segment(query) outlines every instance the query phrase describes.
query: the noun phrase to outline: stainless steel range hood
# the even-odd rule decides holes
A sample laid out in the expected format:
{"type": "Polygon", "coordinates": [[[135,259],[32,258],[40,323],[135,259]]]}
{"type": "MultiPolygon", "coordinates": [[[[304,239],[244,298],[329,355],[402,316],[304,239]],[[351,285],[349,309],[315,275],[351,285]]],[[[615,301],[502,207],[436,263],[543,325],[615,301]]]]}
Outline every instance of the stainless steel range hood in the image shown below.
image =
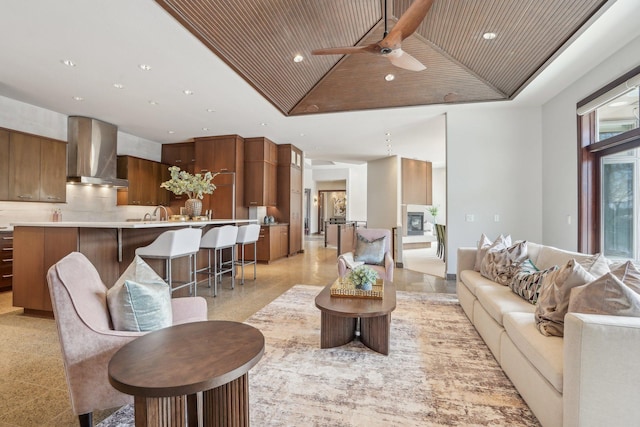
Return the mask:
{"type": "Polygon", "coordinates": [[[128,187],[128,180],[117,178],[117,126],[88,117],[70,116],[68,120],[68,143],[67,182],[91,185],[98,185],[118,187],[128,187]]]}

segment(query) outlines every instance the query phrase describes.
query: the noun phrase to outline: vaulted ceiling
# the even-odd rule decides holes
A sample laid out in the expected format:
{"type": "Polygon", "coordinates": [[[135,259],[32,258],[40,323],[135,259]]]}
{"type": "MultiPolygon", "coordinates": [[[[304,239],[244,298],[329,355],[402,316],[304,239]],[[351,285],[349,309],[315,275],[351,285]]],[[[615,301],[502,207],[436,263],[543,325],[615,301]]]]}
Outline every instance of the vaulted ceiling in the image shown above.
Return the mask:
{"type": "Polygon", "coordinates": [[[575,36],[581,28],[607,1],[600,0],[434,0],[433,6],[415,33],[403,42],[402,49],[427,66],[426,70],[417,72],[400,69],[381,56],[368,54],[313,56],[310,51],[317,48],[364,45],[381,41],[384,33],[384,6],[387,2],[390,29],[411,4],[411,0],[252,0],[236,1],[156,0],[167,11],[286,116],[395,107],[512,99],[559,53],[565,42],[575,36]],[[495,33],[495,38],[488,40],[482,36],[486,33],[495,33]],[[303,55],[304,61],[293,62],[295,55],[303,55]],[[389,73],[394,75],[392,82],[384,79],[389,73]]]}

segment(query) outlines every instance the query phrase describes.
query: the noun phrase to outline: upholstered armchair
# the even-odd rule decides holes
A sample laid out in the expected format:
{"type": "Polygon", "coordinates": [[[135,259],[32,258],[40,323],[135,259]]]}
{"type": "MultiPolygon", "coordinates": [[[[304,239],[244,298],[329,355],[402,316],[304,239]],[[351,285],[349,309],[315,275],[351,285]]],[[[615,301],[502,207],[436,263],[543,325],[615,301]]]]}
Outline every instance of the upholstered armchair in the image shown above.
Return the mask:
{"type": "MultiPolygon", "coordinates": [[[[355,228],[352,248],[344,248],[343,253],[338,256],[338,273],[339,277],[344,277],[351,268],[362,264],[364,259],[364,265],[378,272],[379,277],[388,281],[393,281],[394,267],[394,262],[391,250],[391,231],[386,229],[355,228]],[[372,252],[377,252],[381,243],[383,247],[379,264],[370,263],[372,252]]],[[[376,254],[375,258],[379,257],[376,254]]]]}
{"type": "MultiPolygon", "coordinates": [[[[124,345],[146,332],[114,331],[107,303],[107,288],[103,283],[96,269],[83,254],[75,252],[68,255],[50,268],[47,275],[52,304],[61,346],[65,372],[73,411],[79,418],[80,426],[92,426],[92,411],[117,407],[133,402],[133,397],[115,390],[110,384],[108,378],[108,364],[114,353],[124,345]]],[[[171,298],[171,309],[173,317],[173,324],[207,320],[207,301],[201,297],[171,298]]]]}

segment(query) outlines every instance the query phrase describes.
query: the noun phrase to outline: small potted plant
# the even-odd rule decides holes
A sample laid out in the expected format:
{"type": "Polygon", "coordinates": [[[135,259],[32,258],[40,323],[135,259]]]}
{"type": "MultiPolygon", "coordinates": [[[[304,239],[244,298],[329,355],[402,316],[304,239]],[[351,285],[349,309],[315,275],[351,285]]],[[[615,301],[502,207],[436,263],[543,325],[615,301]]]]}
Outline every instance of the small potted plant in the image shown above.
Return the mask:
{"type": "Polygon", "coordinates": [[[218,173],[212,174],[211,172],[192,174],[182,170],[176,166],[171,166],[169,169],[171,175],[171,179],[159,185],[177,195],[186,194],[188,199],[185,203],[185,213],[191,217],[200,216],[202,211],[202,199],[205,194],[212,194],[216,187],[211,181],[218,173]]]}
{"type": "Polygon", "coordinates": [[[378,278],[377,272],[370,268],[366,266],[362,265],[352,270],[349,274],[349,280],[354,284],[356,289],[364,290],[367,291],[372,289],[373,283],[375,283],[378,278]]]}
{"type": "Polygon", "coordinates": [[[431,206],[428,208],[427,209],[433,218],[433,222],[435,225],[436,221],[436,218],[438,214],[438,207],[434,205],[435,206],[431,206]]]}

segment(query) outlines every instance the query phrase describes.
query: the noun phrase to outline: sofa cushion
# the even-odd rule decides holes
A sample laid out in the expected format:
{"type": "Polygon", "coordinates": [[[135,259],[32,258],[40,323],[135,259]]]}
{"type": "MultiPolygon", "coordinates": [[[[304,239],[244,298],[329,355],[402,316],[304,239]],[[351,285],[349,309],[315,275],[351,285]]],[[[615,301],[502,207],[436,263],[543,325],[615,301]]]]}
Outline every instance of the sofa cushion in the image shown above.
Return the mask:
{"type": "Polygon", "coordinates": [[[561,266],[574,259],[584,267],[586,271],[590,272],[595,277],[599,277],[609,271],[608,263],[605,257],[600,254],[593,255],[574,252],[564,250],[549,246],[541,246],[537,259],[534,261],[537,267],[542,270],[557,265],[561,266]]]}
{"type": "Polygon", "coordinates": [[[559,337],[547,337],[540,334],[537,329],[534,315],[530,313],[512,312],[504,315],[503,323],[506,333],[513,343],[523,354],[528,360],[553,386],[558,392],[562,393],[563,387],[563,339],[559,337]]]}
{"type": "Polygon", "coordinates": [[[481,274],[486,277],[504,286],[508,285],[519,268],[520,264],[528,258],[527,251],[527,241],[522,241],[501,250],[489,250],[481,262],[481,274]]]}
{"type": "Polygon", "coordinates": [[[564,318],[568,309],[570,293],[572,288],[583,285],[596,279],[588,272],[575,260],[572,259],[558,270],[547,275],[543,282],[535,312],[536,323],[539,330],[543,335],[563,336],[564,326],[564,318]]]}
{"type": "Polygon", "coordinates": [[[491,280],[484,277],[478,272],[470,270],[465,270],[460,273],[460,281],[464,283],[464,284],[473,295],[476,295],[476,291],[478,287],[485,286],[499,286],[491,280]]]}
{"type": "Polygon", "coordinates": [[[492,286],[482,286],[477,288],[476,295],[480,303],[487,312],[498,324],[503,325],[503,315],[510,312],[517,312],[534,313],[535,307],[513,293],[509,287],[506,287],[496,284],[492,286]]]}

